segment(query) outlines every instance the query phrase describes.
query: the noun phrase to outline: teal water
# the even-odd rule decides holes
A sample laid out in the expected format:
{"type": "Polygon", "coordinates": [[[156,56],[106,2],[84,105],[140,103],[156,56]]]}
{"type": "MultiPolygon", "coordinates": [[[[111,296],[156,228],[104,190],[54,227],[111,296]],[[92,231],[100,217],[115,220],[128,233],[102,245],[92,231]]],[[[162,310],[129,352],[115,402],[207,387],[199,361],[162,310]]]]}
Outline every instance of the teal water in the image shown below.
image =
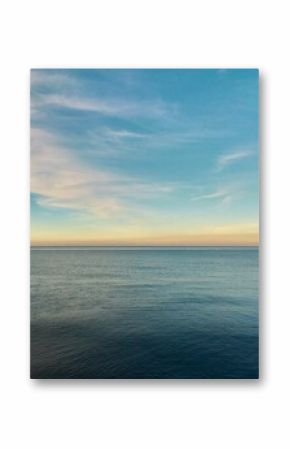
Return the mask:
{"type": "Polygon", "coordinates": [[[31,250],[31,378],[258,378],[258,248],[85,248],[35,248],[31,250]]]}

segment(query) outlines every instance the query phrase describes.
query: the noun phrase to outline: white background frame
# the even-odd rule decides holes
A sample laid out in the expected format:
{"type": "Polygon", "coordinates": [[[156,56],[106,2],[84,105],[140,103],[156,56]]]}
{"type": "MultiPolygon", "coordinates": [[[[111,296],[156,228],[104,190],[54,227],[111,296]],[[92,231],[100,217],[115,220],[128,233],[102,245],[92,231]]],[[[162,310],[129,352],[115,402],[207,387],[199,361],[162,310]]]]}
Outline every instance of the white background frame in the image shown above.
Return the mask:
{"type": "Polygon", "coordinates": [[[95,448],[158,449],[185,448],[235,449],[275,447],[281,449],[289,447],[289,324],[290,306],[289,283],[289,177],[289,102],[290,82],[289,49],[290,35],[288,2],[208,0],[190,1],[132,0],[76,1],[70,0],[28,1],[4,0],[0,8],[1,81],[0,86],[1,128],[1,234],[1,376],[0,393],[1,421],[0,445],[4,448],[57,449],[95,448]],[[30,67],[162,67],[221,68],[236,67],[259,68],[261,76],[261,253],[261,381],[33,381],[29,379],[29,74],[30,67]]]}

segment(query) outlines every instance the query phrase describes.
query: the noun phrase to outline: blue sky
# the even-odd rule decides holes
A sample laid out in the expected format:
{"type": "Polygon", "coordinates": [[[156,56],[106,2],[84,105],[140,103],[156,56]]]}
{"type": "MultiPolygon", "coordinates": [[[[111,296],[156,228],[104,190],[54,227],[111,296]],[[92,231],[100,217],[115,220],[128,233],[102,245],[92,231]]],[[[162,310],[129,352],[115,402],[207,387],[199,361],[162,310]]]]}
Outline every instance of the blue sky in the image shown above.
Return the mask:
{"type": "Polygon", "coordinates": [[[31,71],[31,216],[32,244],[255,244],[258,240],[258,72],[252,69],[230,70],[131,70],[92,70],[36,70],[31,71]]]}

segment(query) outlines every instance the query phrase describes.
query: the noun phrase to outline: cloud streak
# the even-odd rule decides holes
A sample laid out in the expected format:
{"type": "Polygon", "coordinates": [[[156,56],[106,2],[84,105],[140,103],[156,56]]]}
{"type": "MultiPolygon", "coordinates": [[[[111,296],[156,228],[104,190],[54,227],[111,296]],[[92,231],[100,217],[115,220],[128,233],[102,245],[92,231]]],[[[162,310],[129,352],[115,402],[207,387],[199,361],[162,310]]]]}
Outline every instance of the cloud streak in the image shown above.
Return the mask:
{"type": "Polygon", "coordinates": [[[217,171],[220,171],[224,169],[228,166],[236,162],[247,158],[251,156],[252,155],[252,151],[247,149],[241,149],[239,150],[233,151],[233,152],[220,155],[217,161],[217,171]]]}
{"type": "Polygon", "coordinates": [[[232,194],[230,194],[228,189],[218,189],[209,193],[197,196],[192,197],[191,200],[194,201],[202,201],[219,200],[223,202],[224,203],[228,203],[230,202],[232,198],[232,194]]]}
{"type": "Polygon", "coordinates": [[[78,158],[77,154],[57,144],[53,136],[44,130],[33,128],[31,132],[31,192],[36,194],[38,204],[50,208],[61,208],[77,210],[92,214],[100,218],[107,218],[127,212],[132,208],[131,204],[136,201],[144,200],[169,194],[175,187],[168,183],[157,183],[143,182],[132,177],[114,173],[105,169],[98,169],[85,163],[78,158]]]}
{"type": "Polygon", "coordinates": [[[162,102],[157,100],[153,101],[135,101],[127,99],[93,98],[88,98],[84,96],[74,96],[62,94],[37,94],[32,97],[31,104],[31,109],[33,114],[33,118],[37,118],[37,115],[43,114],[47,107],[61,108],[73,110],[81,112],[94,113],[110,117],[128,118],[137,117],[150,118],[156,118],[162,119],[174,114],[174,109],[162,102]]]}
{"type": "Polygon", "coordinates": [[[107,95],[97,95],[92,92],[89,97],[83,90],[83,87],[77,78],[67,74],[65,71],[36,70],[32,70],[31,75],[31,109],[33,118],[44,115],[46,109],[51,107],[60,109],[68,109],[80,112],[94,113],[110,117],[131,118],[129,117],[164,118],[174,114],[176,105],[167,103],[157,98],[145,99],[133,99],[127,96],[117,96],[111,97],[107,95]]]}

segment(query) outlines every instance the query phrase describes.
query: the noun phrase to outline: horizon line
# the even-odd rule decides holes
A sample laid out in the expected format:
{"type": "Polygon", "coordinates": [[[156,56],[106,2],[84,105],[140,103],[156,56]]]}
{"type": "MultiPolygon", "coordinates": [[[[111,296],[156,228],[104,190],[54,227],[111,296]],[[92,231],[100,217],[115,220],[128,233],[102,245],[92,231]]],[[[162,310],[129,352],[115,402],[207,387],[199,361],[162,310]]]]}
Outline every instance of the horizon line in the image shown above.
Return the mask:
{"type": "Polygon", "coordinates": [[[145,247],[143,248],[150,247],[185,247],[185,248],[192,247],[192,248],[199,247],[258,247],[261,245],[257,244],[242,245],[237,244],[229,245],[218,244],[204,245],[162,245],[126,245],[107,245],[73,244],[30,244],[31,249],[32,248],[36,247],[82,247],[111,248],[116,248],[121,247],[119,248],[141,247],[145,247]]]}

